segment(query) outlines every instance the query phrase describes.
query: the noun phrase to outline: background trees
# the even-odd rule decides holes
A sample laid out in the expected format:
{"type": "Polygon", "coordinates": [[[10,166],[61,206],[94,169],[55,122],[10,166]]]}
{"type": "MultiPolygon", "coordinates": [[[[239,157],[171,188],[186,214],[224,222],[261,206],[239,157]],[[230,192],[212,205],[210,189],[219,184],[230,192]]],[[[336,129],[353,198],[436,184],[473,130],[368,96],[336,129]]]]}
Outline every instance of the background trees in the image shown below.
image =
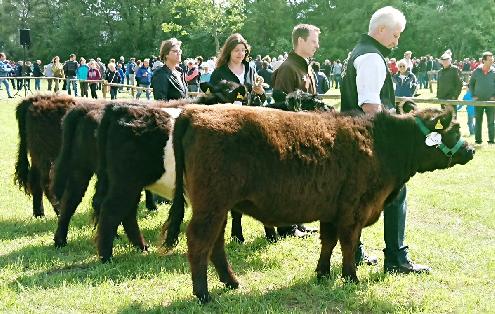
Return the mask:
{"type": "Polygon", "coordinates": [[[160,41],[174,36],[183,41],[185,56],[211,56],[232,32],[240,31],[253,46],[253,54],[275,56],[291,49],[291,30],[296,23],[311,23],[321,27],[320,47],[317,58],[344,58],[361,33],[366,32],[369,18],[373,11],[385,5],[392,5],[404,11],[408,21],[399,46],[394,52],[394,56],[401,56],[405,50],[412,50],[415,56],[427,54],[438,56],[448,48],[452,49],[455,58],[479,56],[483,50],[493,50],[494,41],[491,35],[491,29],[494,25],[495,9],[491,0],[479,0],[474,3],[462,0],[182,0],[168,1],[161,0],[0,0],[0,49],[14,59],[22,59],[22,48],[19,44],[19,28],[30,28],[32,44],[28,52],[28,58],[37,58],[47,61],[54,55],[60,55],[63,61],[72,51],[81,56],[100,57],[104,60],[121,55],[143,57],[158,53],[160,41]]]}

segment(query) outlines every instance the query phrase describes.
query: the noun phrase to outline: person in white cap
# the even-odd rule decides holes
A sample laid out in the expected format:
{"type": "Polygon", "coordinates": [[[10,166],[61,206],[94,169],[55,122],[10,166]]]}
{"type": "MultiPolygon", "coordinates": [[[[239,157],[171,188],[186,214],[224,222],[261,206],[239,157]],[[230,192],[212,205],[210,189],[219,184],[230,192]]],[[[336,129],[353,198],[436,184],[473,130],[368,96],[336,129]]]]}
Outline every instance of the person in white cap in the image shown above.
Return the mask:
{"type": "MultiPolygon", "coordinates": [[[[437,87],[437,99],[456,100],[460,95],[463,84],[461,78],[459,69],[454,65],[452,65],[452,53],[449,49],[440,57],[441,63],[443,68],[438,72],[437,87]]],[[[450,106],[456,115],[456,105],[442,105],[442,109],[446,106],[450,106]]]]}

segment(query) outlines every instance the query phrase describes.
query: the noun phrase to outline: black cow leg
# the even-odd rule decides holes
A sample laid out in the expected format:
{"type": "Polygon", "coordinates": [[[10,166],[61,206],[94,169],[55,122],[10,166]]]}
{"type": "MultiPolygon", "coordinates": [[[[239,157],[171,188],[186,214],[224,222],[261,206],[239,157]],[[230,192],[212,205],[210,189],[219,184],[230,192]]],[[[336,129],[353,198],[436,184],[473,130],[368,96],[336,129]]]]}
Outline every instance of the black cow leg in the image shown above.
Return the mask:
{"type": "Polygon", "coordinates": [[[157,206],[154,200],[153,194],[150,191],[146,190],[145,191],[145,200],[146,208],[150,211],[155,211],[157,210],[157,206]]]}
{"type": "Polygon", "coordinates": [[[129,210],[127,214],[124,218],[122,223],[125,231],[130,242],[135,246],[142,251],[147,251],[148,247],[144,240],[144,238],[140,230],[137,220],[137,210],[138,200],[137,200],[134,207],[129,210]]]}
{"type": "Polygon", "coordinates": [[[233,210],[231,211],[232,221],[231,236],[234,241],[240,243],[244,243],[245,240],[243,236],[242,223],[241,225],[242,219],[242,213],[241,213],[237,211],[233,210]]]}
{"type": "Polygon", "coordinates": [[[126,217],[131,213],[133,208],[136,208],[140,197],[141,188],[134,187],[130,186],[128,181],[126,184],[119,185],[118,183],[114,186],[110,186],[108,190],[108,194],[104,199],[101,205],[100,216],[98,220],[97,235],[97,247],[99,256],[102,262],[106,262],[110,260],[112,256],[113,242],[118,226],[123,220],[126,217]]]}
{"type": "Polygon", "coordinates": [[[320,228],[321,250],[320,255],[316,270],[318,280],[329,276],[330,274],[331,256],[337,242],[337,230],[334,224],[320,221],[320,228]]]}
{"type": "Polygon", "coordinates": [[[224,236],[227,217],[225,217],[224,223],[212,250],[210,257],[211,260],[214,265],[219,277],[219,280],[226,285],[229,289],[234,289],[238,288],[239,284],[237,280],[233,274],[231,267],[228,262],[226,256],[224,246],[224,236]]]}
{"type": "Polygon", "coordinates": [[[59,211],[59,206],[58,201],[52,192],[50,188],[50,177],[49,179],[50,166],[46,167],[46,171],[42,171],[41,179],[43,190],[47,198],[51,204],[53,208],[56,215],[58,216],[60,212],[59,211]]]}
{"type": "Polygon", "coordinates": [[[39,169],[33,165],[29,173],[29,184],[33,199],[33,216],[38,218],[45,216],[44,212],[43,199],[43,193],[41,185],[41,181],[39,169]]]}
{"type": "Polygon", "coordinates": [[[359,240],[362,226],[358,226],[354,225],[345,227],[339,230],[339,241],[340,241],[343,258],[342,269],[342,277],[348,281],[358,283],[359,281],[356,274],[355,255],[355,251],[359,240]]]}
{"type": "Polygon", "coordinates": [[[66,188],[60,202],[60,214],[58,218],[58,225],[54,237],[55,247],[64,247],[67,243],[67,234],[70,221],[78,206],[81,202],[90,180],[91,174],[84,174],[73,171],[68,180],[66,188]]]}
{"type": "Polygon", "coordinates": [[[266,238],[269,242],[273,243],[277,242],[278,239],[276,231],[274,227],[272,227],[264,226],[265,234],[266,238]]]}

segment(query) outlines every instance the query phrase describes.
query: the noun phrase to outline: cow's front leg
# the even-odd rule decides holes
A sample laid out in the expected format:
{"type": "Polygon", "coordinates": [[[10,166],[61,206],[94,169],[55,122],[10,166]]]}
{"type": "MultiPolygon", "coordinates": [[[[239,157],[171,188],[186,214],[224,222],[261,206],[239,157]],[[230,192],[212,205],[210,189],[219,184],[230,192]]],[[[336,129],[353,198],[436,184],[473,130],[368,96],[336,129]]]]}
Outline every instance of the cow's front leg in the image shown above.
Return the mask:
{"type": "Polygon", "coordinates": [[[357,245],[361,232],[362,227],[358,224],[354,224],[354,225],[342,227],[339,230],[339,238],[341,246],[343,258],[342,267],[342,275],[345,279],[355,283],[359,282],[356,273],[355,256],[355,252],[357,245]]]}
{"type": "Polygon", "coordinates": [[[320,257],[316,268],[317,278],[321,279],[329,276],[330,272],[330,265],[331,257],[333,250],[336,245],[337,241],[337,229],[333,223],[331,223],[320,221],[320,228],[321,250],[320,257]]]}

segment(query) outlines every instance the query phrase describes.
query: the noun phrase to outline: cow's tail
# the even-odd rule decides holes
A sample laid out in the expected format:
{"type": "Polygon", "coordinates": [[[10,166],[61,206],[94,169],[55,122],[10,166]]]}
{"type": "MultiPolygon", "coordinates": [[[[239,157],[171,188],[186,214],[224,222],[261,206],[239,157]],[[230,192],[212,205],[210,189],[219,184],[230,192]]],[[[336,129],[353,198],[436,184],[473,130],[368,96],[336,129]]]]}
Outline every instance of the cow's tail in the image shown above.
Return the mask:
{"type": "Polygon", "coordinates": [[[71,163],[74,141],[74,136],[79,123],[80,119],[86,115],[88,110],[84,107],[76,107],[68,112],[64,118],[62,124],[63,134],[61,150],[55,162],[55,165],[53,169],[53,177],[51,189],[57,200],[61,199],[67,184],[68,177],[71,170],[71,163]]]}
{"type": "Polygon", "coordinates": [[[180,227],[183,221],[185,208],[184,183],[185,164],[184,151],[182,141],[189,125],[189,120],[181,115],[176,119],[173,134],[173,143],[175,158],[176,177],[173,203],[170,209],[168,218],[162,228],[162,237],[165,238],[164,245],[166,249],[170,249],[174,247],[178,244],[178,239],[180,231],[180,227]]]}
{"type": "Polygon", "coordinates": [[[28,158],[27,143],[27,134],[26,125],[27,113],[29,109],[32,105],[32,99],[25,99],[17,106],[16,111],[16,117],[18,124],[18,130],[19,140],[17,158],[16,164],[15,166],[14,183],[24,190],[26,194],[30,194],[29,177],[30,167],[30,163],[28,158]]]}
{"type": "Polygon", "coordinates": [[[106,152],[108,131],[115,112],[116,105],[107,105],[105,109],[99,126],[97,132],[98,166],[96,171],[97,179],[95,189],[95,193],[92,200],[93,214],[93,221],[95,226],[97,225],[104,196],[105,196],[108,189],[107,166],[107,159],[106,152]]]}

